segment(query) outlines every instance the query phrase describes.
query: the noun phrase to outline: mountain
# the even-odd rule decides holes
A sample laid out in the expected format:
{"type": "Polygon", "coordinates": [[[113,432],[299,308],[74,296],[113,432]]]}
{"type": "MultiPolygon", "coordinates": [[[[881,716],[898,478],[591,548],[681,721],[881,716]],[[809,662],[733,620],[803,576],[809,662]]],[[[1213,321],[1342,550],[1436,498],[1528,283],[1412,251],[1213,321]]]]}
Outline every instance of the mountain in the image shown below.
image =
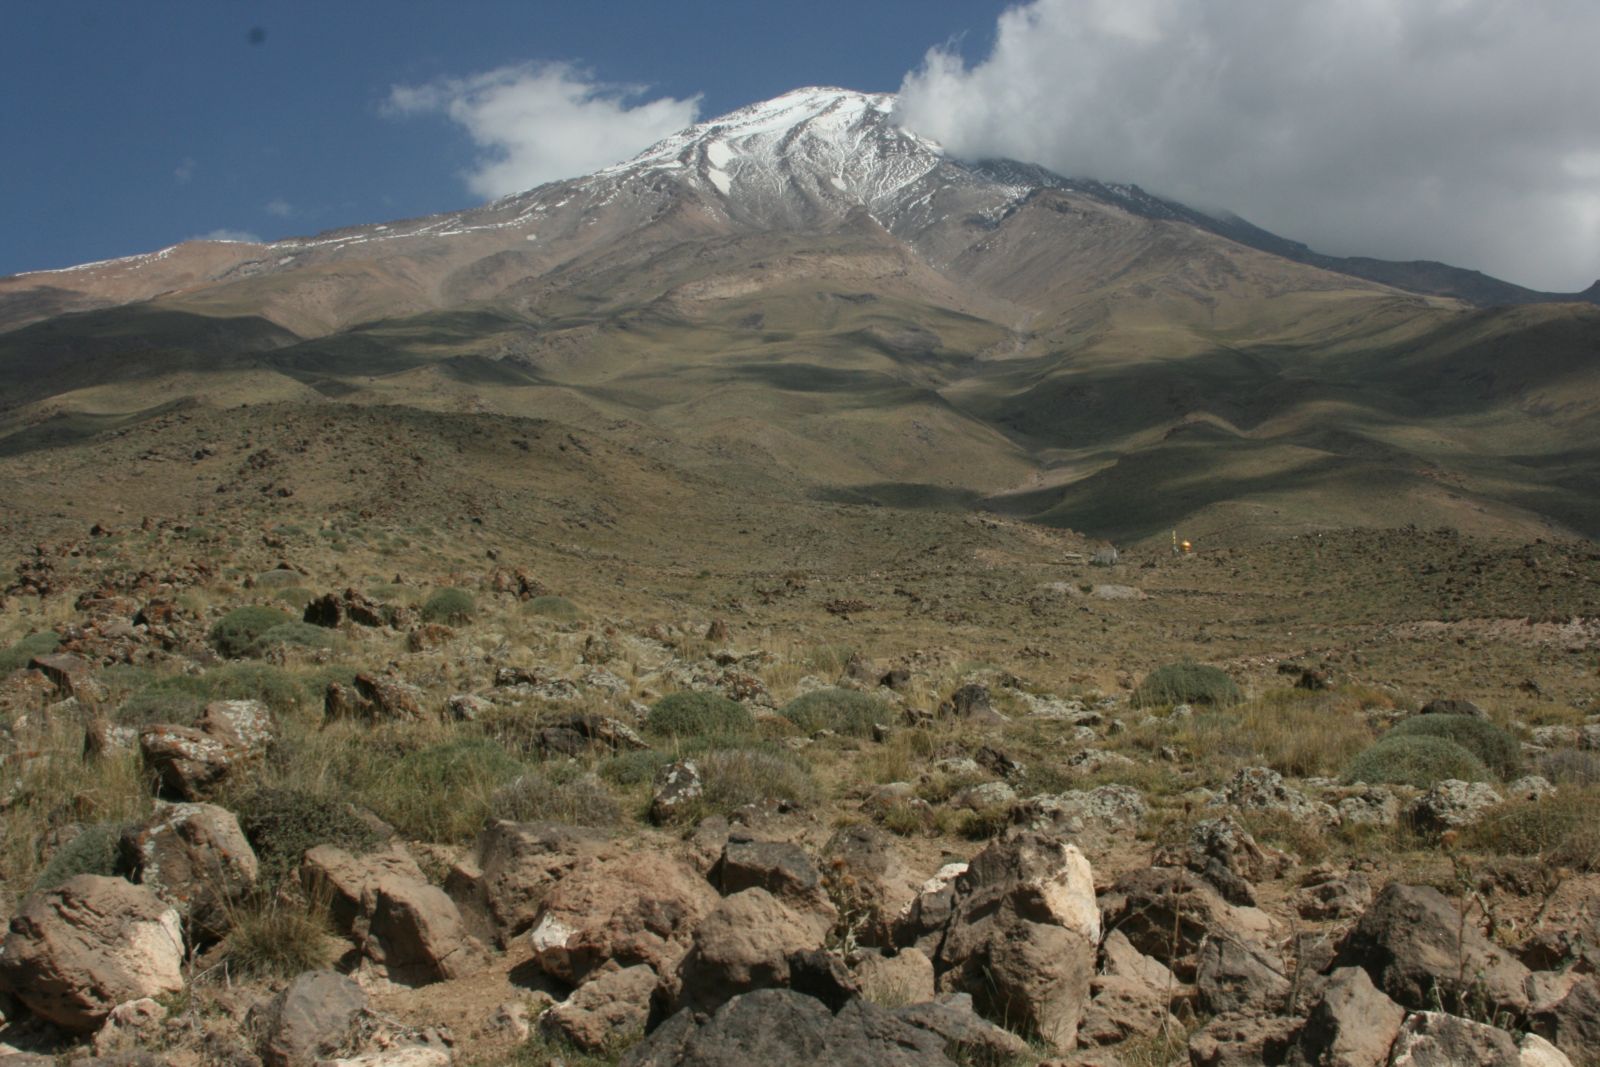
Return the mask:
{"type": "MultiPolygon", "coordinates": [[[[277,405],[287,422],[361,408],[367,417],[444,413],[566,427],[643,473],[786,508],[882,505],[904,508],[984,508],[1124,540],[1162,537],[1177,524],[1210,538],[1250,539],[1325,527],[1417,523],[1522,535],[1600,532],[1595,422],[1600,406],[1600,309],[1437,265],[1329,259],[1230,217],[1218,218],[1125,186],[1074,180],[1010,161],[961,161],[894,123],[892,96],[808,88],[693,126],[620,165],[456,213],[341,230],[264,245],[198,242],[120,260],[0,280],[0,461],[61,463],[97,478],[85,457],[139,439],[175,411],[225,430],[241,406],[277,405]]],[[[246,506],[225,482],[215,506],[246,506]]],[[[392,490],[369,507],[395,507],[392,490]]]]}

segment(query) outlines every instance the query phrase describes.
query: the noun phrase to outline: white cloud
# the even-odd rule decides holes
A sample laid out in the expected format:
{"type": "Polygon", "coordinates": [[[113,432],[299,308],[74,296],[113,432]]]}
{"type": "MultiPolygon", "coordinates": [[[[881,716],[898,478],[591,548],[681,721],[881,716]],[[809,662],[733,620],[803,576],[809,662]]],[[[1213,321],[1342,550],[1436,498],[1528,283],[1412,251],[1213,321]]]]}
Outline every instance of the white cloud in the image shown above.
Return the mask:
{"type": "Polygon", "coordinates": [[[281,197],[275,197],[267,202],[264,206],[266,212],[278,218],[290,218],[295,212],[294,206],[281,197]]]}
{"type": "Polygon", "coordinates": [[[219,228],[189,239],[204,241],[263,243],[261,236],[248,231],[225,228],[219,228]]]}
{"type": "Polygon", "coordinates": [[[1005,156],[1034,161],[1069,175],[1131,182],[1201,207],[1230,209],[1269,229],[1330,253],[1440,259],[1538,287],[1571,291],[1600,277],[1600,127],[1594,116],[1600,82],[1593,44],[1600,39],[1600,5],[1583,0],[1034,0],[1002,14],[991,54],[970,67],[948,49],[934,49],[901,86],[901,121],[962,156],[1005,156]]]}
{"type": "Polygon", "coordinates": [[[631,157],[663,137],[693,123],[698,115],[699,97],[683,100],[664,97],[642,102],[640,87],[600,84],[569,64],[552,63],[503,68],[461,79],[446,79],[419,86],[393,86],[388,102],[390,112],[397,115],[442,114],[463,127],[483,152],[465,179],[473,192],[488,197],[505,196],[551,181],[582,175],[631,157]]]}

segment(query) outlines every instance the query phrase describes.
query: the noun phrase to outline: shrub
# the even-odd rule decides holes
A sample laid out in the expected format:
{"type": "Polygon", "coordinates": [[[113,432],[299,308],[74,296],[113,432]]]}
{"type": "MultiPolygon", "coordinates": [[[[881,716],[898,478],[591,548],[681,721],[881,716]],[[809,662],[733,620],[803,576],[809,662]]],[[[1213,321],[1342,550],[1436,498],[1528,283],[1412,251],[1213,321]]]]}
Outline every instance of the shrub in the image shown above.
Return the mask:
{"type": "Polygon", "coordinates": [[[1574,785],[1583,786],[1600,785],[1600,752],[1574,749],[1555,749],[1539,754],[1535,759],[1534,771],[1556,785],[1574,785]]]}
{"type": "Polygon", "coordinates": [[[28,635],[0,652],[0,675],[5,675],[27,666],[32,658],[53,653],[60,643],[60,637],[54,632],[47,631],[28,635]]]}
{"type": "Polygon", "coordinates": [[[206,703],[213,700],[242,699],[259,699],[276,713],[283,714],[295,709],[307,695],[306,688],[291,675],[277,667],[263,664],[235,663],[218,667],[202,675],[174,675],[152,682],[131,693],[115,713],[116,722],[127,725],[145,725],[159,722],[186,725],[195,721],[206,703]]]}
{"type": "Polygon", "coordinates": [[[482,738],[459,740],[418,750],[394,762],[378,761],[369,766],[370,777],[365,793],[373,809],[396,828],[410,837],[431,841],[461,841],[476,833],[487,817],[494,792],[527,770],[522,763],[494,742],[482,738]]]}
{"type": "Polygon", "coordinates": [[[620,752],[598,764],[596,770],[601,777],[616,785],[627,787],[652,783],[660,769],[671,761],[670,756],[652,749],[620,752]]]}
{"type": "Polygon", "coordinates": [[[1137,708],[1185,703],[1218,706],[1229,706],[1241,702],[1243,698],[1239,688],[1225,672],[1213,666],[1184,662],[1162,666],[1149,673],[1133,693],[1133,703],[1137,708]]]}
{"type": "Polygon", "coordinates": [[[1440,737],[1454,742],[1472,752],[1500,777],[1509,780],[1521,771],[1521,747],[1519,741],[1507,731],[1484,719],[1463,715],[1430,714],[1413,716],[1395,725],[1388,736],[1423,736],[1440,737]]]}
{"type": "Polygon", "coordinates": [[[1364,782],[1370,784],[1406,784],[1425,789],[1438,781],[1449,779],[1481,781],[1489,777],[1488,769],[1478,757],[1460,745],[1445,738],[1425,735],[1395,736],[1391,735],[1365,750],[1349,763],[1343,776],[1346,782],[1364,782]]]}
{"type": "Polygon", "coordinates": [[[303,612],[306,606],[316,599],[316,594],[312,589],[302,586],[290,586],[276,590],[275,595],[276,599],[292,608],[297,612],[303,612]]]}
{"type": "Polygon", "coordinates": [[[781,709],[781,714],[807,735],[825,729],[852,736],[870,736],[874,724],[890,721],[890,712],[882,700],[869,694],[843,688],[828,688],[807,693],[795,698],[781,709]]]}
{"type": "Polygon", "coordinates": [[[1547,864],[1572,867],[1585,872],[1600,869],[1600,823],[1593,818],[1596,804],[1600,799],[1595,790],[1561,790],[1541,799],[1512,801],[1498,806],[1466,830],[1464,844],[1470,848],[1506,854],[1541,857],[1547,864]]]}
{"type": "Polygon", "coordinates": [[[232,610],[214,624],[210,633],[211,641],[220,654],[231,659],[251,655],[253,647],[262,636],[274,628],[294,622],[294,618],[284,611],[261,606],[248,606],[232,610]]]}
{"type": "Polygon", "coordinates": [[[37,877],[31,890],[37,892],[53,888],[70,878],[83,873],[110,876],[117,874],[119,865],[119,845],[123,824],[119,822],[102,822],[85,827],[66,844],[56,850],[37,877]]]}
{"type": "Polygon", "coordinates": [[[298,585],[302,579],[302,575],[293,569],[279,568],[264,572],[256,576],[255,580],[256,586],[272,589],[278,589],[298,585]]]}
{"type": "Polygon", "coordinates": [[[578,619],[581,613],[577,605],[565,597],[552,595],[545,595],[531,598],[527,603],[524,610],[532,614],[563,621],[572,621],[578,619]]]}
{"type": "Polygon", "coordinates": [[[709,750],[694,757],[703,777],[705,805],[715,813],[726,814],[746,805],[785,801],[808,805],[817,802],[819,791],[808,766],[799,758],[787,752],[754,748],[722,748],[709,750]]]}
{"type": "Polygon", "coordinates": [[[490,800],[489,813],[491,817],[521,822],[532,821],[554,821],[583,826],[612,826],[622,822],[622,810],[616,799],[599,779],[589,773],[562,781],[558,776],[531,771],[519,776],[495,792],[490,800]]]}
{"type": "Polygon", "coordinates": [[[270,891],[295,871],[308,849],[325,843],[359,855],[379,845],[379,834],[336,797],[303,789],[280,787],[259,787],[230,800],[230,808],[238,813],[239,825],[258,857],[260,886],[270,891]]]}
{"type": "Polygon", "coordinates": [[[646,730],[656,735],[689,738],[708,736],[731,737],[749,736],[754,732],[755,722],[749,711],[737,702],[715,693],[683,691],[667,695],[653,705],[644,721],[646,730]]]}
{"type": "Polygon", "coordinates": [[[221,948],[233,977],[253,976],[286,978],[330,966],[338,952],[325,913],[301,907],[272,895],[263,894],[250,903],[231,910],[228,917],[230,930],[221,948]]]}
{"type": "Polygon", "coordinates": [[[423,621],[456,625],[470,622],[475,611],[475,603],[473,597],[465,590],[451,587],[438,590],[425,601],[421,609],[423,621]]]}

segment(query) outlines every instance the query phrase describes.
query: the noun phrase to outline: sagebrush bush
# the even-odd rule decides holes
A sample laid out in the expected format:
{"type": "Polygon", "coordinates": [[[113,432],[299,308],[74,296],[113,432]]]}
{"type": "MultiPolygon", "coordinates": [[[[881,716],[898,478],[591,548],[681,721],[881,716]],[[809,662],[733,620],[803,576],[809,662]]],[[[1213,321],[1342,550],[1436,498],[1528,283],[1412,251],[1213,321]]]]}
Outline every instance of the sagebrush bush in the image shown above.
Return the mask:
{"type": "Polygon", "coordinates": [[[643,724],[647,731],[658,736],[688,738],[707,736],[730,737],[751,736],[755,730],[755,721],[750,712],[740,704],[720,694],[690,691],[683,691],[667,695],[653,704],[643,724]]]}
{"type": "Polygon", "coordinates": [[[1553,795],[1534,800],[1515,800],[1497,806],[1465,831],[1463,843],[1471,849],[1522,856],[1538,856],[1551,865],[1571,867],[1582,872],[1600,870],[1600,822],[1593,817],[1600,800],[1600,790],[1591,789],[1563,789],[1553,795]]]}
{"type": "Polygon", "coordinates": [[[19,640],[0,652],[0,676],[4,676],[16,670],[25,668],[34,657],[53,653],[60,644],[60,638],[56,633],[49,631],[31,634],[19,640]]]}
{"type": "Polygon", "coordinates": [[[274,647],[285,647],[313,649],[333,648],[334,636],[327,629],[300,621],[292,621],[267,630],[249,646],[248,656],[261,657],[274,647]]]}
{"type": "Polygon", "coordinates": [[[576,620],[581,614],[577,605],[566,597],[551,595],[532,597],[526,604],[524,610],[529,613],[548,618],[564,621],[576,620]]]}
{"type": "Polygon", "coordinates": [[[1240,703],[1244,697],[1238,687],[1226,673],[1217,667],[1189,662],[1163,665],[1147,675],[1133,693],[1133,704],[1137,707],[1184,704],[1200,704],[1223,707],[1240,703]]]}
{"type": "Polygon", "coordinates": [[[1487,767],[1501,778],[1508,780],[1520,773],[1522,762],[1520,741],[1507,731],[1487,720],[1465,715],[1430,714],[1413,716],[1396,724],[1387,736],[1428,736],[1446,738],[1474,753],[1487,767]]]}
{"type": "Polygon", "coordinates": [[[622,808],[603,782],[590,773],[564,779],[556,775],[530,771],[519,776],[497,790],[490,799],[489,812],[491,817],[520,822],[553,821],[583,826],[605,827],[617,825],[623,818],[622,808]]]}
{"type": "Polygon", "coordinates": [[[215,623],[210,632],[212,644],[221,655],[230,658],[250,656],[257,641],[270,630],[296,621],[292,615],[278,609],[254,605],[231,610],[215,623]]]}
{"type": "Polygon", "coordinates": [[[711,749],[693,757],[703,779],[705,804],[713,813],[726,814],[746,805],[789,801],[805,806],[813,805],[821,794],[808,765],[794,754],[781,750],[745,747],[711,749]]]}
{"type": "Polygon", "coordinates": [[[1342,778],[1347,782],[1364,782],[1368,784],[1405,784],[1424,789],[1441,780],[1484,781],[1491,777],[1489,770],[1479,758],[1461,745],[1442,737],[1423,735],[1395,736],[1391,734],[1358,755],[1349,763],[1342,778]]]}
{"type": "Polygon", "coordinates": [[[259,867],[258,884],[270,891],[296,871],[307,849],[323,844],[333,845],[359,856],[380,844],[379,834],[367,823],[356,817],[347,804],[332,795],[297,788],[265,786],[228,798],[228,807],[236,812],[241,829],[257,856],[259,867]]]}
{"type": "Polygon", "coordinates": [[[124,825],[120,822],[104,822],[86,826],[73,838],[54,853],[34,881],[32,891],[37,892],[53,888],[70,878],[80,874],[117,875],[119,867],[119,844],[124,825]]]}
{"type": "Polygon", "coordinates": [[[302,586],[290,586],[276,590],[274,598],[299,612],[303,612],[306,606],[316,599],[316,594],[312,589],[302,586]]]}
{"type": "Polygon", "coordinates": [[[809,734],[825,729],[856,737],[870,736],[874,724],[890,722],[891,718],[889,708],[881,699],[863,692],[840,688],[828,688],[810,692],[797,697],[782,708],[780,713],[804,733],[809,734]]]}
{"type": "Polygon", "coordinates": [[[395,828],[410,837],[429,841],[446,842],[466,840],[478,832],[489,812],[491,800],[497,790],[528,770],[523,763],[493,741],[480,738],[453,741],[412,752],[393,763],[377,760],[368,768],[369,778],[361,792],[371,807],[395,828]]]}
{"type": "Polygon", "coordinates": [[[1209,765],[1264,765],[1290,777],[1336,776],[1350,760],[1374,742],[1374,733],[1356,704],[1340,694],[1281,689],[1227,709],[1203,711],[1185,719],[1163,719],[1156,728],[1131,733],[1130,740],[1151,753],[1174,743],[1192,752],[1209,765]]]}
{"type": "Polygon", "coordinates": [[[261,701],[279,715],[295,710],[311,694],[307,685],[277,666],[250,663],[232,663],[217,667],[200,675],[173,675],[141,686],[126,698],[113,716],[118,723],[136,726],[157,723],[191,724],[197,719],[205,704],[214,700],[253,699],[261,701]]]}
{"type": "Polygon", "coordinates": [[[438,590],[428,597],[421,609],[423,621],[458,625],[470,622],[476,609],[474,598],[466,590],[451,587],[438,590]]]}
{"type": "Polygon", "coordinates": [[[298,585],[303,577],[300,573],[292,569],[280,568],[258,574],[255,579],[255,584],[259,587],[271,589],[278,589],[298,585]]]}
{"type": "Polygon", "coordinates": [[[220,949],[233,977],[266,977],[287,978],[329,966],[337,956],[338,946],[327,917],[322,911],[282,899],[275,895],[260,894],[251,901],[230,909],[227,916],[229,931],[220,949]]]}
{"type": "Polygon", "coordinates": [[[1600,785],[1600,752],[1575,749],[1554,749],[1535,756],[1534,771],[1554,784],[1583,786],[1600,785]]]}

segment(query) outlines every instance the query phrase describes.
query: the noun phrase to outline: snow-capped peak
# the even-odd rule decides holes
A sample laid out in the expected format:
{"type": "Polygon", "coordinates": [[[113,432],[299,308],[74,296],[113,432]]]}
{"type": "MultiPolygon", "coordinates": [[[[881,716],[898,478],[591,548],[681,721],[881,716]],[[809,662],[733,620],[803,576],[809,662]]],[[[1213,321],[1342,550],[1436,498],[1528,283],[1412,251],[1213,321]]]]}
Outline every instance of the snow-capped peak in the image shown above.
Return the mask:
{"type": "Polygon", "coordinates": [[[598,173],[600,179],[666,172],[716,192],[736,214],[787,212],[778,203],[797,195],[814,208],[827,204],[837,209],[863,205],[870,211],[893,201],[897,194],[936,167],[945,157],[937,144],[900,128],[893,120],[895,96],[827,87],[799,89],[698,124],[657,143],[633,159],[598,173]]]}

